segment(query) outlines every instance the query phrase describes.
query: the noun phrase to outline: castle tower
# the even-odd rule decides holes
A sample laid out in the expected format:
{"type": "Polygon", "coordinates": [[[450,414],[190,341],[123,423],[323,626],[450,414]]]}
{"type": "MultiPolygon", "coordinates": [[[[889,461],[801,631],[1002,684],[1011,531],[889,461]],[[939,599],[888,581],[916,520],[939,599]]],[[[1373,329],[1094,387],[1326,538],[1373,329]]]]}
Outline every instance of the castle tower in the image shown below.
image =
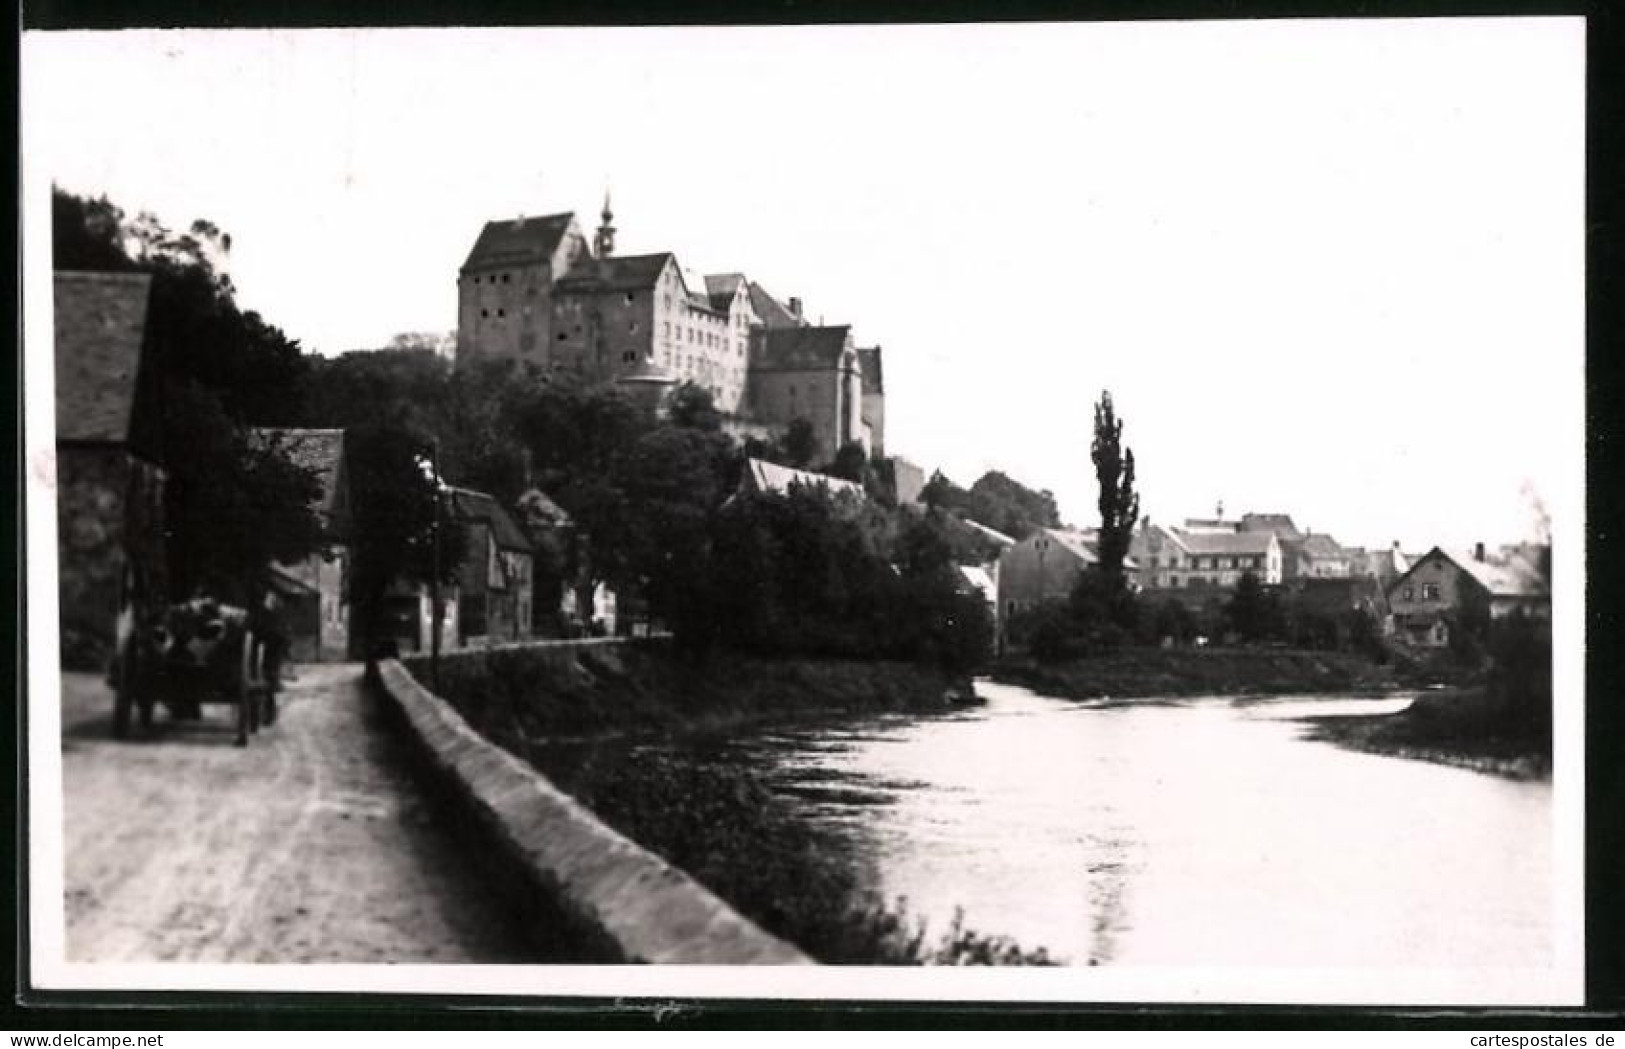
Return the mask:
{"type": "Polygon", "coordinates": [[[595,245],[596,252],[599,258],[608,258],[613,254],[615,230],[609,192],[607,189],[601,214],[601,224],[596,234],[595,245]]]}

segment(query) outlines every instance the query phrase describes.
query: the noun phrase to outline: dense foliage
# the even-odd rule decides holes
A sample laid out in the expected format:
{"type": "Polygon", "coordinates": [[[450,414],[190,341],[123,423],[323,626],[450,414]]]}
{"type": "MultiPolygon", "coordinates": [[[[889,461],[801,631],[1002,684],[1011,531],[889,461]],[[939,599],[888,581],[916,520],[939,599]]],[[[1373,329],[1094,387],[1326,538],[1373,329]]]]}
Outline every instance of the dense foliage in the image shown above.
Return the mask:
{"type": "Polygon", "coordinates": [[[920,497],[930,508],[951,511],[1018,540],[1041,528],[1062,526],[1054,495],[1047,490],[1033,490],[999,471],[988,471],[967,490],[957,486],[940,471],[934,471],[920,497]]]}
{"type": "Polygon", "coordinates": [[[168,474],[165,496],[167,574],[174,597],[202,589],[234,602],[252,603],[266,584],[266,569],[273,560],[292,562],[323,549],[327,537],[313,505],[321,490],[314,473],[293,463],[278,442],[254,440],[249,428],[294,422],[307,360],[294,342],[253,312],[239,310],[230,278],[217,267],[229,255],[230,237],[206,221],[197,221],[184,233],[173,232],[148,213],[131,217],[105,199],[83,199],[58,189],[53,192],[53,255],[56,269],[104,272],[142,272],[150,275],[145,354],[131,436],[135,448],[158,459],[168,474]]]}

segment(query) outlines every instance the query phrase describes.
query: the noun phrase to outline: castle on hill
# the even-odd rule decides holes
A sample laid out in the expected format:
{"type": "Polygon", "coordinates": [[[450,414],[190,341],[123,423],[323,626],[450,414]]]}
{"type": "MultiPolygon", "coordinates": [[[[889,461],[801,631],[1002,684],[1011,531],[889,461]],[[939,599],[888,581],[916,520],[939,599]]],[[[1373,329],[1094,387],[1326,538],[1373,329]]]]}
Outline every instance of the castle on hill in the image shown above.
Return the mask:
{"type": "Polygon", "coordinates": [[[884,457],[884,387],[880,347],[857,348],[849,325],[810,325],[797,298],[782,302],[740,272],[702,276],[683,267],[673,252],[617,256],[613,218],[607,194],[599,226],[590,242],[572,213],[486,222],[458,275],[457,364],[494,358],[530,362],[556,381],[583,384],[613,382],[657,400],[685,382],[709,391],[717,408],[737,427],[781,430],[799,417],[811,423],[820,462],[832,461],[840,446],[858,441],[875,460],[884,457]]]}

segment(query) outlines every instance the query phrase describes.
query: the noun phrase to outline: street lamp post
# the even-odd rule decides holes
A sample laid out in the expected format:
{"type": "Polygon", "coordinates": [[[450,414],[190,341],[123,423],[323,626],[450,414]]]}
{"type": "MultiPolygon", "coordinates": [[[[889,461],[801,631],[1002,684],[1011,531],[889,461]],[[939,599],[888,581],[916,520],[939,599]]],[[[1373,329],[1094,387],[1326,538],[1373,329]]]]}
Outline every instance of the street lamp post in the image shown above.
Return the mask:
{"type": "Polygon", "coordinates": [[[438,438],[433,438],[430,445],[434,490],[434,509],[432,527],[433,560],[432,564],[431,593],[432,622],[431,629],[431,679],[434,690],[438,694],[440,687],[439,668],[440,664],[442,605],[441,580],[441,483],[439,467],[438,438]]]}

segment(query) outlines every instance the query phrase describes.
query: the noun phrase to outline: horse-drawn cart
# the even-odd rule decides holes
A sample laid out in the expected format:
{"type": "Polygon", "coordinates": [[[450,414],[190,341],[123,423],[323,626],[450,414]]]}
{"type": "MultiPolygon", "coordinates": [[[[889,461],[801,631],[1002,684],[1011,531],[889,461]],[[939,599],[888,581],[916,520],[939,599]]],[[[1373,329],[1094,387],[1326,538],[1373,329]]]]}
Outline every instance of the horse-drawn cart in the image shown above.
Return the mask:
{"type": "Polygon", "coordinates": [[[251,734],[276,720],[276,683],[267,666],[267,647],[262,631],[256,631],[247,611],[202,598],[159,610],[144,617],[130,609],[121,625],[119,643],[111,677],[115,697],[114,732],[120,739],[129,735],[132,715],[138,713],[143,729],[150,728],[155,705],[162,703],[176,719],[199,719],[204,704],[232,704],[235,708],[236,745],[245,747],[251,734]]]}

